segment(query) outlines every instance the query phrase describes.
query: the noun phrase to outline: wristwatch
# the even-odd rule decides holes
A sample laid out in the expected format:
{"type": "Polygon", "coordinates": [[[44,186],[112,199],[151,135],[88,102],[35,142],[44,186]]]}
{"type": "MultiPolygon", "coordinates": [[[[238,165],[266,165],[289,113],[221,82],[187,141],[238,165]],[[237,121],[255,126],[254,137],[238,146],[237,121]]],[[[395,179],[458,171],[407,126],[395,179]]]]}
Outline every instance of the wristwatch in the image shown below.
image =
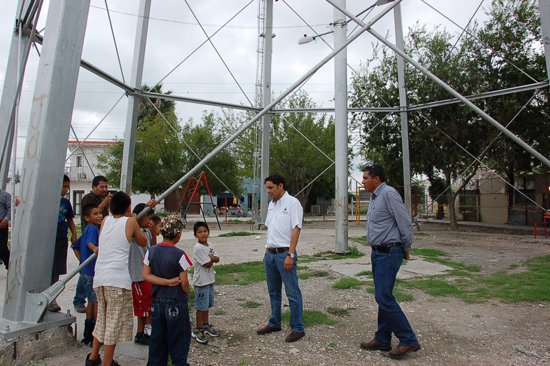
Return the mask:
{"type": "Polygon", "coordinates": [[[295,256],[295,253],[288,253],[287,255],[291,257],[293,260],[295,256]]]}

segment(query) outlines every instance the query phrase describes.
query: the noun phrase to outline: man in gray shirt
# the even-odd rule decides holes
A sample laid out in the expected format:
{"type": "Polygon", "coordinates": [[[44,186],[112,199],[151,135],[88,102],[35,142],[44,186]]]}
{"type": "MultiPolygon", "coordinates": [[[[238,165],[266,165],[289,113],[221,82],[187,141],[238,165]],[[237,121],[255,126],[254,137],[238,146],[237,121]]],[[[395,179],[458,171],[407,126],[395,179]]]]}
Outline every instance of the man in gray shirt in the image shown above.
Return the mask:
{"type": "Polygon", "coordinates": [[[373,164],[363,169],[363,185],[365,190],[372,193],[367,216],[367,240],[372,249],[371,260],[375,291],[375,298],[378,305],[378,329],[371,341],[361,343],[361,348],[367,350],[374,350],[389,351],[389,357],[395,359],[401,359],[413,352],[418,351],[421,347],[405,315],[393,295],[393,290],[397,274],[404,259],[410,259],[410,254],[413,238],[413,229],[411,220],[404,205],[401,197],[395,189],[387,185],[383,167],[377,164],[373,164]],[[391,343],[392,332],[399,340],[398,346],[392,350],[391,343]]]}
{"type": "Polygon", "coordinates": [[[4,264],[7,270],[9,265],[10,252],[8,248],[8,227],[11,220],[11,195],[4,190],[0,189],[0,259],[4,264]]]}

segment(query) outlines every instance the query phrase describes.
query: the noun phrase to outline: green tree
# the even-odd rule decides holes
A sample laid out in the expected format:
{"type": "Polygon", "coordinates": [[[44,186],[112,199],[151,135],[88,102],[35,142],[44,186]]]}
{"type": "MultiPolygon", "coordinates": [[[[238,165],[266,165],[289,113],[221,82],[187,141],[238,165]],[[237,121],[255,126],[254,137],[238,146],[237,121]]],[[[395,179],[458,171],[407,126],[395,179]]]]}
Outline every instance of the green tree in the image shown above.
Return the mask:
{"type": "MultiPolygon", "coordinates": [[[[480,40],[473,50],[476,61],[476,71],[480,76],[480,91],[489,91],[520,86],[546,79],[545,59],[541,41],[542,37],[537,0],[493,0],[492,7],[488,10],[489,20],[475,33],[480,40]]],[[[544,155],[550,155],[550,118],[548,111],[549,92],[546,88],[535,92],[531,91],[483,100],[483,108],[498,121],[504,125],[509,125],[508,129],[544,155]],[[530,101],[534,94],[534,99],[530,101]]],[[[542,163],[507,137],[493,132],[490,137],[498,139],[490,146],[490,165],[505,174],[510,185],[514,187],[516,179],[542,167],[542,163]]],[[[510,208],[514,206],[514,190],[506,185],[510,208]]]]}
{"type": "MultiPolygon", "coordinates": [[[[485,124],[480,123],[480,119],[467,108],[457,103],[445,106],[430,108],[409,114],[409,137],[411,169],[413,173],[426,175],[433,185],[438,176],[443,176],[448,186],[452,185],[471,162],[471,158],[462,152],[462,147],[474,154],[479,154],[485,141],[485,124]]],[[[466,39],[455,46],[451,35],[446,31],[437,29],[428,33],[425,28],[417,26],[411,30],[407,38],[406,52],[463,95],[473,94],[477,87],[468,71],[471,67],[467,52],[473,43],[466,39]]],[[[388,184],[397,186],[402,184],[401,120],[398,114],[386,115],[382,113],[359,113],[354,115],[354,121],[364,123],[365,143],[362,152],[367,160],[383,164],[388,172],[388,184]]],[[[352,107],[398,105],[397,59],[395,55],[382,50],[382,57],[370,60],[376,64],[371,70],[364,68],[360,77],[356,77],[353,82],[352,107]]],[[[420,104],[449,98],[448,93],[434,82],[412,66],[407,64],[406,73],[409,105],[420,104]]],[[[460,189],[455,191],[447,190],[451,225],[452,230],[458,228],[457,220],[454,212],[454,203],[460,189]]],[[[468,175],[460,180],[461,185],[466,185],[478,166],[474,165],[469,171],[468,175]]]]}
{"type": "MultiPolygon", "coordinates": [[[[333,163],[329,160],[334,158],[334,122],[332,118],[314,113],[278,113],[271,115],[270,150],[270,173],[279,173],[285,177],[289,193],[296,196],[301,202],[304,209],[310,204],[309,197],[334,197],[335,186],[334,167],[330,168],[316,180],[319,175],[333,163]],[[319,150],[327,154],[330,158],[325,157],[319,150]]],[[[240,136],[232,148],[235,156],[239,161],[242,175],[252,178],[256,141],[261,144],[261,132],[259,128],[261,121],[257,121],[258,126],[253,126],[240,136]]],[[[237,115],[227,112],[217,120],[229,133],[235,130],[247,120],[253,117],[251,113],[237,115]]],[[[279,108],[315,108],[315,104],[306,92],[298,92],[291,98],[279,108]]]]}
{"type": "MultiPolygon", "coordinates": [[[[133,188],[135,192],[159,195],[163,193],[190,170],[223,140],[223,134],[215,128],[210,115],[204,115],[202,124],[195,125],[190,121],[182,127],[179,123],[172,103],[159,103],[160,98],[152,101],[163,112],[161,116],[154,108],[149,110],[149,114],[143,112],[139,118],[134,158],[133,175],[133,188]]],[[[239,195],[242,191],[241,181],[238,171],[237,161],[232,157],[230,151],[222,151],[207,164],[218,178],[214,177],[208,169],[204,169],[212,195],[225,192],[227,188],[239,195]]],[[[120,181],[120,169],[122,161],[123,141],[119,140],[109,149],[98,157],[98,167],[106,172],[107,178],[112,181],[120,181]]],[[[174,190],[177,199],[181,199],[181,195],[186,183],[174,190]]],[[[207,194],[206,186],[202,184],[199,190],[200,194],[207,194]]],[[[151,104],[144,97],[141,105],[151,104]]],[[[200,173],[194,178],[196,182],[200,173]]],[[[144,106],[141,111],[147,110],[144,106]]],[[[161,92],[159,87],[156,92],[161,92]]]]}

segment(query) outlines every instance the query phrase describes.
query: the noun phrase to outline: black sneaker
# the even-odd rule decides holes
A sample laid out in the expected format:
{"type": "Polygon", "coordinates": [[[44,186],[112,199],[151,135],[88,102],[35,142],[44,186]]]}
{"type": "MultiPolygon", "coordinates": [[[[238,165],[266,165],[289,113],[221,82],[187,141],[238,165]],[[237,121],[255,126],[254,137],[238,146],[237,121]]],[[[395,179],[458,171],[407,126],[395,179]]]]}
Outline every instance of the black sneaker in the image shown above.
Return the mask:
{"type": "Polygon", "coordinates": [[[102,364],[101,358],[99,354],[98,357],[96,360],[90,360],[89,358],[91,354],[91,353],[86,356],[85,366],[101,366],[102,364]]]}
{"type": "Polygon", "coordinates": [[[208,342],[208,341],[204,335],[204,334],[202,329],[195,328],[197,329],[193,330],[191,336],[198,342],[202,344],[207,344],[208,342]]]}
{"type": "Polygon", "coordinates": [[[141,332],[137,333],[134,339],[134,343],[136,344],[149,345],[150,341],[150,336],[144,333],[144,332],[141,332]]]}

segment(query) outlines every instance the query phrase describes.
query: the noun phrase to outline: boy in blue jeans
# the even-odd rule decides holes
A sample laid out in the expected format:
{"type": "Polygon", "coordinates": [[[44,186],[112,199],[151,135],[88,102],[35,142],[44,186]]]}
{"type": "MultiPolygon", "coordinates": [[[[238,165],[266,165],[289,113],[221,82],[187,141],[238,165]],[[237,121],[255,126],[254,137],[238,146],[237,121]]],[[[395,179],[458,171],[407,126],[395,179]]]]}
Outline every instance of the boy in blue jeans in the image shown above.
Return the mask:
{"type": "MultiPolygon", "coordinates": [[[[79,240],[74,244],[73,249],[81,264],[93,254],[98,252],[99,234],[99,230],[98,226],[100,226],[103,218],[102,214],[97,205],[93,204],[89,204],[83,207],[82,213],[87,225],[79,240]]],[[[93,340],[93,331],[95,327],[97,316],[97,299],[93,287],[93,280],[95,269],[96,258],[85,267],[81,270],[80,274],[85,290],[88,303],[86,310],[86,317],[83,335],[82,343],[86,345],[92,346],[93,340]]]]}
{"type": "MultiPolygon", "coordinates": [[[[58,219],[57,232],[54,253],[54,261],[52,271],[51,285],[59,281],[59,276],[67,273],[67,262],[68,242],[67,237],[69,228],[71,231],[71,244],[75,243],[77,239],[77,233],[74,221],[74,215],[71,203],[65,196],[68,192],[70,188],[70,180],[68,176],[64,174],[63,180],[58,219]]],[[[48,309],[53,312],[59,312],[61,309],[55,300],[49,305],[48,309]]]]}
{"type": "Polygon", "coordinates": [[[191,329],[189,316],[188,301],[190,289],[187,271],[193,264],[184,251],[175,247],[181,238],[184,222],[180,217],[173,215],[165,218],[161,226],[162,242],[150,248],[143,260],[143,279],[153,284],[151,295],[153,299],[151,315],[152,321],[152,332],[149,344],[149,357],[147,366],[167,366],[169,353],[173,366],[188,366],[187,360],[191,339],[191,329]]]}

